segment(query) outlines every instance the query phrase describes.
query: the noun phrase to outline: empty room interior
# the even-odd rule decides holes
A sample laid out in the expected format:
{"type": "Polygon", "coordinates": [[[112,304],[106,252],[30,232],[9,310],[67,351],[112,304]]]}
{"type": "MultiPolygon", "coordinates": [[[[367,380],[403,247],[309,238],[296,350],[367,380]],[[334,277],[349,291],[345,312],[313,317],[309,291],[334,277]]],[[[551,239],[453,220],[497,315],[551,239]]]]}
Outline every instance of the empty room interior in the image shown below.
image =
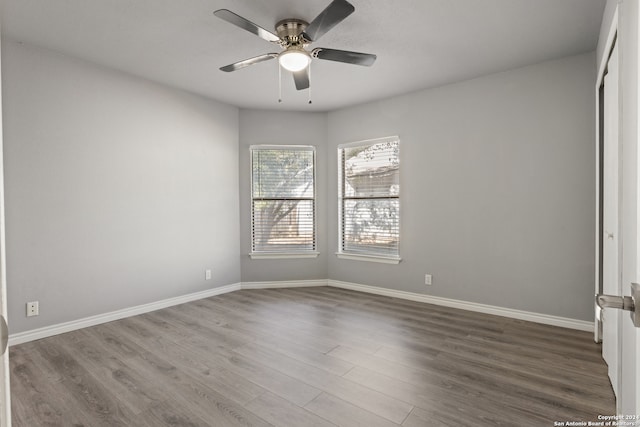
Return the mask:
{"type": "Polygon", "coordinates": [[[0,425],[7,426],[505,426],[640,425],[640,299],[638,151],[640,10],[637,0],[311,0],[188,0],[1,0],[2,155],[0,165],[0,329],[4,351],[0,371],[0,425]]]}

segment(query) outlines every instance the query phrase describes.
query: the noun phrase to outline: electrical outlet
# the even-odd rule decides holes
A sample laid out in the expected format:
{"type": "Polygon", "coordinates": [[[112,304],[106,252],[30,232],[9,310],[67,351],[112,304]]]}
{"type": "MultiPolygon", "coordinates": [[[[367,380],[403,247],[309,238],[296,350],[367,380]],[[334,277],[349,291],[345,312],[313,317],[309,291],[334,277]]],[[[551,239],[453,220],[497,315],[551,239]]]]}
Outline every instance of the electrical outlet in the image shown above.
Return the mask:
{"type": "Polygon", "coordinates": [[[39,303],[38,301],[34,301],[32,302],[28,302],[26,305],[26,313],[27,317],[36,316],[40,315],[39,314],[39,303]]]}
{"type": "Polygon", "coordinates": [[[210,269],[206,269],[208,270],[205,270],[205,280],[211,280],[212,278],[212,271],[210,269]]]}
{"type": "Polygon", "coordinates": [[[425,274],[425,285],[432,285],[432,275],[428,274],[425,274]]]}

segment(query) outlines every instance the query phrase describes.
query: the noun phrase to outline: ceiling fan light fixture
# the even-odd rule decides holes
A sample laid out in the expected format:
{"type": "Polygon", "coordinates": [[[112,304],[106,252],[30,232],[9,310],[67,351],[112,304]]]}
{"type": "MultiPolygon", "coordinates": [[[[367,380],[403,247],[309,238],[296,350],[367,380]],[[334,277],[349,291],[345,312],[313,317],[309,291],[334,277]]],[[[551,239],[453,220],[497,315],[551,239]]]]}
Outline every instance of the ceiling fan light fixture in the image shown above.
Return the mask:
{"type": "Polygon", "coordinates": [[[292,72],[296,72],[304,69],[308,66],[311,61],[311,57],[308,52],[303,49],[299,48],[290,48],[279,54],[278,59],[281,66],[287,70],[292,72]]]}

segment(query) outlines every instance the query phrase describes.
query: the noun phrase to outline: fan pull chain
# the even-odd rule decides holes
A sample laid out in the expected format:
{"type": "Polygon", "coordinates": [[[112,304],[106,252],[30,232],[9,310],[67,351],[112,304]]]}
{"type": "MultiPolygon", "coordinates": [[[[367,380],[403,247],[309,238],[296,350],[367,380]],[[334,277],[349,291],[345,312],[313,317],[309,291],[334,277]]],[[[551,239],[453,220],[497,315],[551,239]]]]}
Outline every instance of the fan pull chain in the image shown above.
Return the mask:
{"type": "MultiPolygon", "coordinates": [[[[311,95],[311,86],[309,83],[308,92],[308,104],[312,104],[311,95]]],[[[310,82],[311,80],[311,66],[309,63],[308,68],[308,76],[310,82]]]]}
{"type": "Polygon", "coordinates": [[[278,102],[281,103],[282,101],[282,67],[278,60],[278,68],[279,74],[278,72],[279,86],[279,93],[278,102]]]}

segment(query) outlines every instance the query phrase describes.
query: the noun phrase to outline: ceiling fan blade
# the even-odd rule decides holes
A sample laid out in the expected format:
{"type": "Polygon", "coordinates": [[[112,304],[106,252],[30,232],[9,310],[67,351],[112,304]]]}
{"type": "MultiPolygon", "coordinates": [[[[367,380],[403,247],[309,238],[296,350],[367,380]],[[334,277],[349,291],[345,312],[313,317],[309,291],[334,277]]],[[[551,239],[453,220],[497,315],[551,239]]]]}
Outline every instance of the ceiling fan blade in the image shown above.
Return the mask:
{"type": "Polygon", "coordinates": [[[371,66],[377,60],[377,56],[373,54],[362,53],[358,52],[321,48],[317,48],[312,51],[312,57],[320,59],[340,62],[365,66],[371,66]]]}
{"type": "Polygon", "coordinates": [[[276,53],[270,53],[243,60],[220,68],[221,71],[230,72],[238,70],[254,64],[272,59],[279,55],[276,53]]]}
{"type": "Polygon", "coordinates": [[[308,26],[303,33],[303,37],[309,41],[315,41],[356,10],[354,6],[345,0],[333,0],[308,26]]]}
{"type": "Polygon", "coordinates": [[[226,9],[220,9],[213,12],[215,16],[239,27],[254,34],[263,39],[270,42],[279,42],[280,40],[278,36],[270,32],[250,21],[226,9]]]}
{"type": "Polygon", "coordinates": [[[292,73],[294,78],[295,85],[297,90],[301,90],[308,89],[310,85],[309,72],[309,67],[306,67],[305,69],[292,73]]]}

